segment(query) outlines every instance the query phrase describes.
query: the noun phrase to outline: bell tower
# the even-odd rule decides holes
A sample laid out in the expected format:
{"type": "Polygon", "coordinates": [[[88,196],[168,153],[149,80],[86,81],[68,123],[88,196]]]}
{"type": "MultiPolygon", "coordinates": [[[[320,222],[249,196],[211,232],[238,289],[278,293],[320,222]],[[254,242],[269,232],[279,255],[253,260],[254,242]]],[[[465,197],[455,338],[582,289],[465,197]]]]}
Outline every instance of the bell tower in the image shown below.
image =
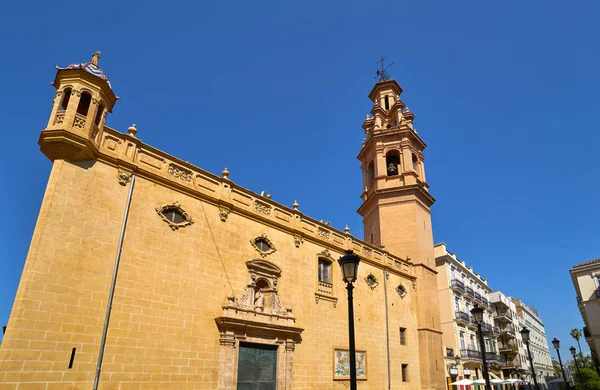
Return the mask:
{"type": "Polygon", "coordinates": [[[374,106],[362,125],[366,135],[358,159],[362,162],[363,182],[362,204],[357,211],[363,218],[365,241],[381,247],[393,254],[412,261],[417,279],[416,289],[417,315],[419,342],[421,389],[445,389],[445,374],[437,281],[430,210],[435,200],[429,193],[425,173],[423,152],[426,146],[413,127],[415,116],[400,98],[402,89],[396,81],[389,78],[383,68],[377,73],[381,77],[368,95],[374,106]]]}
{"type": "Polygon", "coordinates": [[[53,85],[56,89],[56,93],[47,127],[42,132],[38,142],[43,153],[52,160],[59,159],[66,159],[74,161],[94,158],[107,115],[112,109],[118,98],[114,93],[108,79],[98,65],[101,52],[97,51],[93,55],[90,62],[72,64],[65,68],[58,68],[53,85]]]}

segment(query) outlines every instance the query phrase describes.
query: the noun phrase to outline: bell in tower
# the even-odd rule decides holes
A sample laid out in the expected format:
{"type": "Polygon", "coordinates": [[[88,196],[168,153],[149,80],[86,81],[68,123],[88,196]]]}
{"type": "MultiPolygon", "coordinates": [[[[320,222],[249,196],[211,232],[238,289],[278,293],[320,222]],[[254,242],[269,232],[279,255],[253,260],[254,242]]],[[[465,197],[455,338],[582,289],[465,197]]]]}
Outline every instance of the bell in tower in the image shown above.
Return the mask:
{"type": "Polygon", "coordinates": [[[55,79],[52,85],[57,89],[51,113],[47,127],[42,131],[39,141],[40,147],[43,153],[52,160],[58,159],[83,160],[93,157],[97,148],[107,115],[112,109],[118,98],[114,93],[108,79],[98,65],[101,52],[97,51],[93,55],[90,62],[72,64],[65,68],[56,67],[57,71],[55,79]]]}

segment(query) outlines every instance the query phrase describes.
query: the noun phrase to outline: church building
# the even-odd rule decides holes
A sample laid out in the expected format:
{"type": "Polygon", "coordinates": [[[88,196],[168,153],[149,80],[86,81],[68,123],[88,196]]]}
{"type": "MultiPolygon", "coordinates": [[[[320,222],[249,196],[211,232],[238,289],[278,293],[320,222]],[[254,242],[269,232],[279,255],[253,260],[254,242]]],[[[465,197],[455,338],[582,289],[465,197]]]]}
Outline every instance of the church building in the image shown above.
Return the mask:
{"type": "Polygon", "coordinates": [[[383,72],[368,96],[373,108],[362,125],[366,137],[358,154],[363,174],[362,203],[358,210],[364,221],[365,241],[304,214],[297,202],[288,206],[243,188],[230,179],[226,168],[217,176],[143,142],[134,124],[125,133],[109,127],[105,123],[118,99],[105,73],[99,68],[99,51],[88,62],[57,69],[53,85],[56,91],[48,123],[38,139],[41,151],[53,164],[0,353],[0,389],[32,389],[225,389],[256,390],[347,389],[349,385],[349,344],[347,291],[337,260],[349,250],[361,257],[353,296],[358,389],[446,389],[445,369],[430,209],[434,202],[425,178],[424,155],[425,144],[413,127],[414,115],[400,98],[402,87],[383,72]]]}

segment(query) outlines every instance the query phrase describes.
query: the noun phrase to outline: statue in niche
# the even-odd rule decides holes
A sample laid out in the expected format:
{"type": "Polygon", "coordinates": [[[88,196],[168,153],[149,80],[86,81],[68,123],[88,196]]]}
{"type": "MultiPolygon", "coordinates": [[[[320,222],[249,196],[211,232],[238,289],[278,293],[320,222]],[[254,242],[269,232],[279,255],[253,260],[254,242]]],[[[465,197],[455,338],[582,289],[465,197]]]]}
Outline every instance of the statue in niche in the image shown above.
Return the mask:
{"type": "Polygon", "coordinates": [[[395,164],[392,162],[391,161],[388,165],[387,170],[388,176],[393,176],[398,174],[398,170],[396,164],[395,164]]]}
{"type": "Polygon", "coordinates": [[[254,308],[259,310],[262,311],[264,310],[264,295],[260,289],[261,288],[257,288],[255,293],[254,302],[254,308]]]}

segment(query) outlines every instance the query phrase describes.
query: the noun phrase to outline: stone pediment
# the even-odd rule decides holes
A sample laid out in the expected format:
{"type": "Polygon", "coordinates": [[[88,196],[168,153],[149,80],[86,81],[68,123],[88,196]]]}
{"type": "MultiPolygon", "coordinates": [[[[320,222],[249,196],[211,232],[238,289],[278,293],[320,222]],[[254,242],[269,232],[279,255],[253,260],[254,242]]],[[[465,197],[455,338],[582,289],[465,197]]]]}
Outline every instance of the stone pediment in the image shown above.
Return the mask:
{"type": "Polygon", "coordinates": [[[271,262],[266,260],[260,259],[252,260],[246,262],[246,267],[247,265],[248,270],[262,276],[274,276],[278,279],[281,275],[281,270],[278,266],[271,262]]]}

